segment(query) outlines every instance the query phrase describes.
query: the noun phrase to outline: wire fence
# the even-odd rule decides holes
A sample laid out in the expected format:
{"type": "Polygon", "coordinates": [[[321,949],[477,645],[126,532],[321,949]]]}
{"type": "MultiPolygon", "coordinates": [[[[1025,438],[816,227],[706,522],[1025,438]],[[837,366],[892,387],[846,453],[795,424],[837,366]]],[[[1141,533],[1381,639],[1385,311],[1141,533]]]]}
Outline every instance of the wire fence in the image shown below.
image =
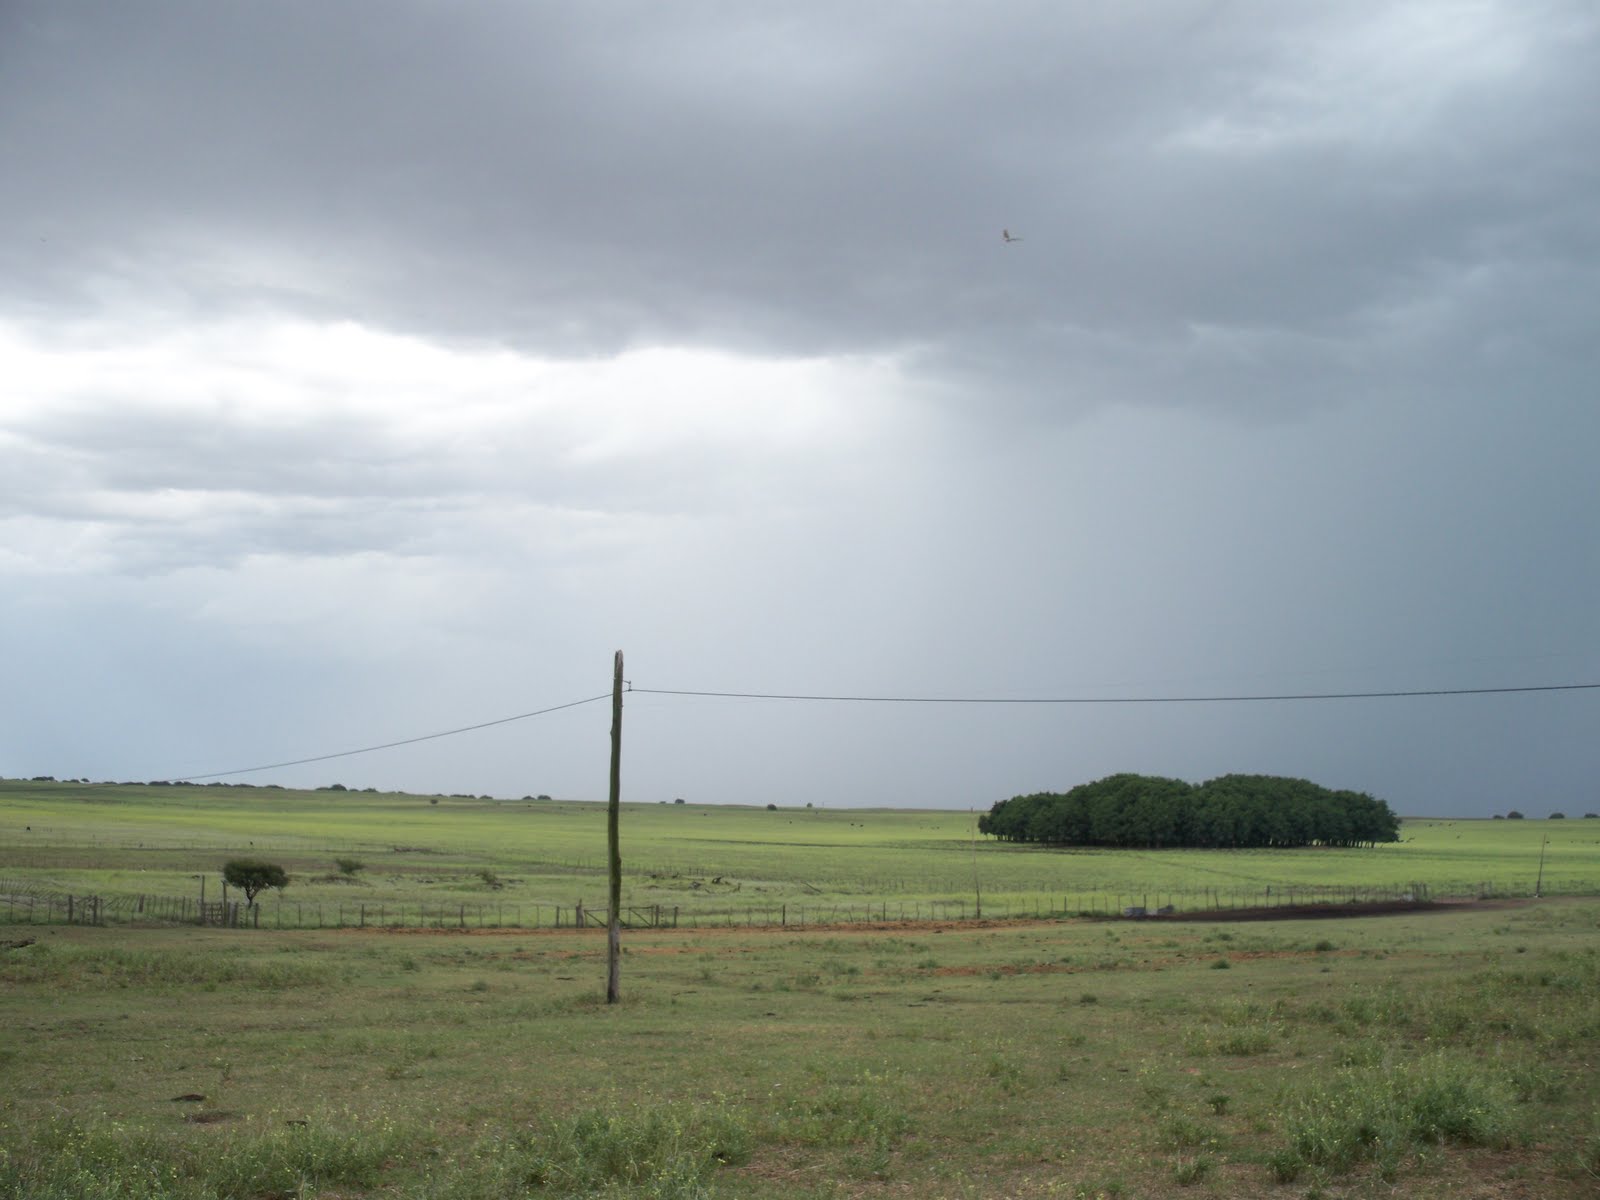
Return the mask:
{"type": "MultiPolygon", "coordinates": [[[[1369,906],[1423,904],[1441,897],[1479,899],[1532,897],[1533,886],[1482,881],[1445,887],[1421,883],[1175,889],[1105,890],[1050,894],[911,900],[826,901],[754,905],[715,899],[689,906],[652,903],[624,905],[619,922],[625,928],[798,928],[841,925],[1174,916],[1321,908],[1333,911],[1369,906]]],[[[0,921],[9,924],[156,924],[278,929],[577,929],[608,926],[610,913],[606,907],[539,903],[299,901],[278,894],[252,906],[235,899],[209,902],[194,898],[154,895],[76,895],[0,879],[0,921]]],[[[1595,894],[1591,881],[1546,880],[1539,895],[1595,894]]]]}

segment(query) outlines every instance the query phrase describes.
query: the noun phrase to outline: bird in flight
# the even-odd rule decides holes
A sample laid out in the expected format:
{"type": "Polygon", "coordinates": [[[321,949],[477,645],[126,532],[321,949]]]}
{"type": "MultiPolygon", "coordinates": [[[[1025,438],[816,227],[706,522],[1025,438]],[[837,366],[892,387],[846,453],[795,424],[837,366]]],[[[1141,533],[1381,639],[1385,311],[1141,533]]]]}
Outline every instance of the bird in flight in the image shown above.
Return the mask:
{"type": "Polygon", "coordinates": [[[1008,229],[1003,229],[1002,234],[1004,242],[1008,243],[1024,241],[1023,237],[1012,235],[1008,229]]]}

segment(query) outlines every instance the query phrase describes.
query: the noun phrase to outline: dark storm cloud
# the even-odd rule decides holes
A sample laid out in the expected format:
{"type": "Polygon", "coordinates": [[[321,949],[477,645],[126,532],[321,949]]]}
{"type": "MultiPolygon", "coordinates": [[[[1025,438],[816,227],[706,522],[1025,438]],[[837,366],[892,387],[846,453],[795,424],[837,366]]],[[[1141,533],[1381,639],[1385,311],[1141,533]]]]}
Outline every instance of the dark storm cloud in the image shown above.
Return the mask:
{"type": "MultiPolygon", "coordinates": [[[[652,682],[710,688],[1016,695],[1474,686],[1594,678],[1600,655],[1594,454],[1600,310],[1600,20],[1585,3],[810,4],[51,3],[15,0],[0,6],[0,539],[6,661],[36,675],[73,663],[60,695],[104,695],[102,718],[17,697],[0,725],[0,770],[64,774],[80,727],[110,774],[129,751],[118,720],[164,661],[269,680],[228,700],[269,710],[285,753],[255,736],[257,719],[170,688],[171,719],[140,752],[157,774],[323,751],[563,701],[621,643],[652,682]],[[299,676],[315,678],[323,707],[300,723],[299,676]],[[381,704],[356,728],[346,696],[381,704]]],[[[1412,810],[1488,812],[1532,777],[1574,789],[1596,770],[1590,693],[1541,706],[1097,711],[1077,717],[767,715],[666,708],[635,777],[665,795],[796,801],[818,787],[859,802],[967,804],[1125,769],[1185,775],[1272,769],[1380,791],[1412,810]]],[[[464,760],[441,745],[386,776],[394,785],[529,791],[518,748],[464,760]]],[[[563,749],[538,786],[584,794],[588,757],[563,749]]]]}
{"type": "Polygon", "coordinates": [[[1537,286],[1581,258],[1589,295],[1577,320],[1592,325],[1596,114],[1595,24],[1574,6],[1341,6],[1333,11],[1187,2],[1116,12],[1049,5],[748,8],[719,5],[498,6],[352,3],[334,6],[15,6],[0,55],[0,143],[13,170],[4,194],[8,309],[58,311],[134,290],[181,309],[278,308],[448,336],[496,338],[562,356],[672,341],[776,353],[898,352],[927,375],[1049,413],[1117,400],[1207,403],[1252,412],[1319,403],[1363,371],[1473,347],[1481,329],[1572,322],[1572,289],[1541,295],[1537,286]],[[1460,281],[1513,274],[1535,284],[1534,296],[1458,295],[1460,281]],[[1025,238],[1003,246],[1002,225],[1025,238]]]}

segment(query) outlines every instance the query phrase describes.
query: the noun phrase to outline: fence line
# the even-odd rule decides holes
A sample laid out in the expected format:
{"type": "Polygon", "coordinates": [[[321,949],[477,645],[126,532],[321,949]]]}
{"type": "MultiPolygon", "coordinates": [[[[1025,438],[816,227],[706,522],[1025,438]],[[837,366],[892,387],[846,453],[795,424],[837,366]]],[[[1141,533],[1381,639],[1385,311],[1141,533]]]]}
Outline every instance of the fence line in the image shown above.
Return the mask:
{"type": "MultiPolygon", "coordinates": [[[[1414,883],[1374,885],[1264,886],[1260,888],[1129,888],[1040,893],[1030,898],[1008,892],[982,901],[974,898],[864,901],[825,900],[801,904],[740,904],[731,897],[689,908],[655,903],[625,906],[620,923],[627,928],[790,927],[988,920],[1135,917],[1318,906],[1352,906],[1422,902],[1444,895],[1482,899],[1532,896],[1531,886],[1484,882],[1443,886],[1414,883]]],[[[540,903],[303,901],[287,898],[281,892],[251,908],[237,901],[203,903],[193,898],[152,895],[102,897],[61,893],[0,879],[0,922],[16,924],[60,924],[157,923],[288,929],[337,928],[410,929],[575,929],[607,926],[610,915],[605,907],[540,903]]],[[[1595,893],[1588,881],[1550,881],[1543,886],[1543,895],[1595,893]]]]}

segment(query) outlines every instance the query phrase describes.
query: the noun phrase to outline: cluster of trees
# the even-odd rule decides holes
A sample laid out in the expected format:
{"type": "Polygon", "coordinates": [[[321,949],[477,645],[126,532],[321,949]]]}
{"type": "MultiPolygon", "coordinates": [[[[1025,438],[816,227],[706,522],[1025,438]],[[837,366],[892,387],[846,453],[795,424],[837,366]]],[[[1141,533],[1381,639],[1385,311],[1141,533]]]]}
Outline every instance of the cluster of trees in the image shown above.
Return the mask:
{"type": "Polygon", "coordinates": [[[1227,775],[1196,786],[1181,780],[1120,773],[1061,793],[1036,793],[997,802],[978,820],[979,831],[1004,840],[1059,845],[1156,848],[1163,847],[1235,848],[1325,846],[1354,847],[1399,840],[1399,819],[1386,803],[1364,793],[1330,790],[1305,780],[1261,775],[1227,775]]]}

